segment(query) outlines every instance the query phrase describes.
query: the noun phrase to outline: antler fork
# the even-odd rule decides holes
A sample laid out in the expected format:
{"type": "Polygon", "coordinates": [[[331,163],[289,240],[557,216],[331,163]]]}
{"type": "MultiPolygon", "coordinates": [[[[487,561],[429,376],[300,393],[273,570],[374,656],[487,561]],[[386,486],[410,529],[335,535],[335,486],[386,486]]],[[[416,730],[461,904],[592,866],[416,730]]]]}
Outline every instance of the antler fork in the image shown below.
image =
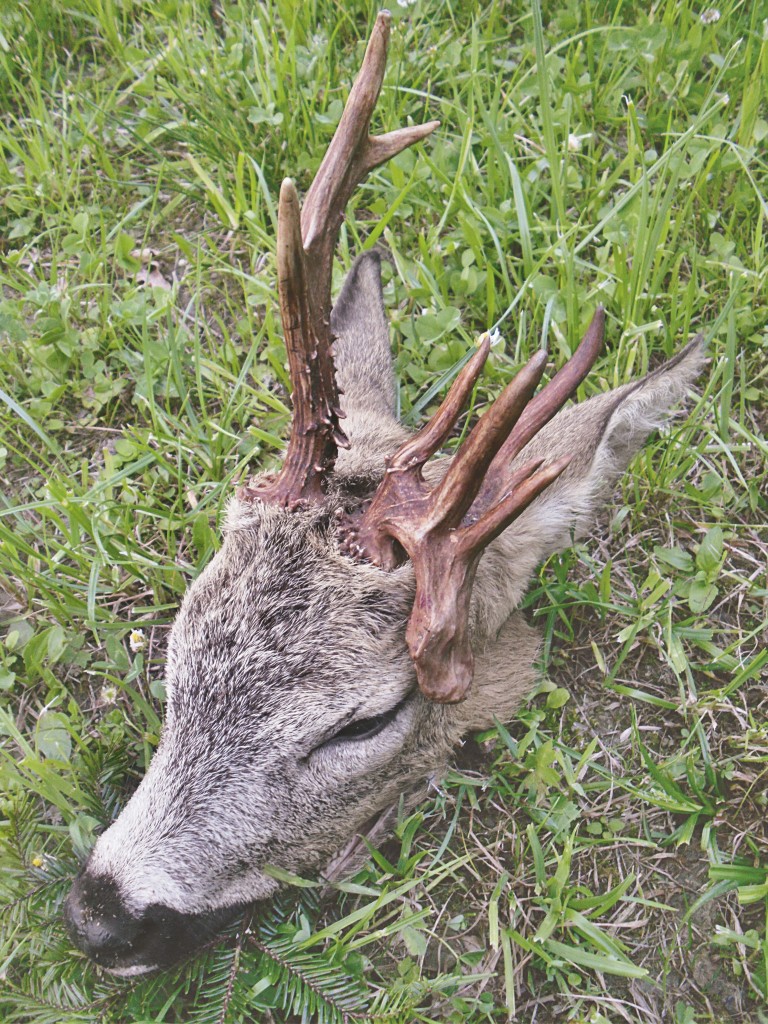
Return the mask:
{"type": "Polygon", "coordinates": [[[278,288],[292,390],[293,416],[285,462],[276,478],[257,477],[239,492],[241,497],[293,507],[305,501],[323,501],[323,482],[336,458],[338,447],[349,447],[340,423],[339,393],[334,372],[330,323],[333,255],[345,209],[352,192],[370,171],[431,133],[440,122],[411,126],[377,137],[369,135],[371,119],[383,82],[392,16],[385,10],[378,14],[361,67],[332,140],[301,209],[295,185],[288,177],[282,183],[279,200],[277,246],[278,288]]]}

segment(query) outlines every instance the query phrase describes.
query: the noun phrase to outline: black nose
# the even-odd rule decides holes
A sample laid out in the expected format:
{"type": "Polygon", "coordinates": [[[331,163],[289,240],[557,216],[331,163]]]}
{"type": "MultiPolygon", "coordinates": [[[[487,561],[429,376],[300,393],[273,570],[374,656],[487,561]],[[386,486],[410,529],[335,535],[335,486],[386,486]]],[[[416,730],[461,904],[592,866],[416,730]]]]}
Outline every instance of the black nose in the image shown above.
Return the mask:
{"type": "Polygon", "coordinates": [[[65,919],[72,938],[76,945],[91,958],[102,965],[111,966],[131,957],[141,936],[143,926],[141,917],[132,915],[125,906],[115,882],[107,876],[90,876],[83,871],[76,880],[65,903],[65,919]]]}
{"type": "Polygon", "coordinates": [[[134,973],[167,967],[192,953],[243,913],[243,906],[226,907],[201,913],[185,913],[160,904],[149,905],[137,913],[129,911],[114,880],[109,875],[91,875],[86,866],[75,881],[65,903],[64,917],[74,944],[97,963],[111,970],[134,973]]]}

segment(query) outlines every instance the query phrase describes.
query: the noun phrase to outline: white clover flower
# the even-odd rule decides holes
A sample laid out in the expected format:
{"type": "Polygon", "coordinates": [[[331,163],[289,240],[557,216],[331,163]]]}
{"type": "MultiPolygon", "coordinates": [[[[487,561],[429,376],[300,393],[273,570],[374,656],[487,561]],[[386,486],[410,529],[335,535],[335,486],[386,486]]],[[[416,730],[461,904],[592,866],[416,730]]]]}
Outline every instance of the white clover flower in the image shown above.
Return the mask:
{"type": "Polygon", "coordinates": [[[118,695],[118,690],[116,686],[112,685],[105,685],[100,692],[100,697],[102,702],[108,704],[113,704],[116,702],[118,695]]]}
{"type": "Polygon", "coordinates": [[[700,15],[700,20],[703,25],[710,25],[719,21],[721,17],[721,12],[713,7],[704,11],[700,15]]]}
{"type": "Polygon", "coordinates": [[[129,645],[132,652],[137,653],[142,650],[143,650],[146,645],[146,638],[143,629],[133,629],[129,637],[129,645]]]}

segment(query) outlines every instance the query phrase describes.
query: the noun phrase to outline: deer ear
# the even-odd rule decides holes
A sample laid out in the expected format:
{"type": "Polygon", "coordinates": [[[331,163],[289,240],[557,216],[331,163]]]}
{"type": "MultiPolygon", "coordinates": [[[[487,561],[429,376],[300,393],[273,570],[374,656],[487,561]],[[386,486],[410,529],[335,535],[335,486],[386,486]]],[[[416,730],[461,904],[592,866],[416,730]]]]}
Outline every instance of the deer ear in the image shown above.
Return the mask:
{"type": "Polygon", "coordinates": [[[335,339],[333,347],[337,381],[343,392],[340,404],[353,423],[344,423],[345,431],[348,426],[354,431],[354,417],[364,413],[395,419],[395,402],[394,379],[389,337],[389,328],[383,301],[379,252],[371,251],[358,257],[349,272],[331,314],[331,329],[335,339]]]}
{"type": "Polygon", "coordinates": [[[590,528],[602,501],[650,433],[667,419],[670,409],[683,398],[702,369],[705,355],[703,338],[699,336],[673,358],[640,381],[623,386],[562,410],[531,441],[513,461],[521,465],[533,459],[542,458],[549,462],[570,454],[574,457],[565,472],[539,496],[497,542],[499,553],[515,567],[509,585],[515,590],[514,603],[518,603],[536,566],[552,553],[566,548],[590,528]]]}

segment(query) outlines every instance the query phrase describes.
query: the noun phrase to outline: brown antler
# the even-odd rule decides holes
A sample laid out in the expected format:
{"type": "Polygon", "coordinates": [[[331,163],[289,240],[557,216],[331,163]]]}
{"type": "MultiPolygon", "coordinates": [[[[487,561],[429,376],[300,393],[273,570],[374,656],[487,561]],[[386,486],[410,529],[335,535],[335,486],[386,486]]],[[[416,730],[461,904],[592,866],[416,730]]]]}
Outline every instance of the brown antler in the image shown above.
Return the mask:
{"type": "Polygon", "coordinates": [[[402,549],[412,561],[416,582],[416,594],[406,636],[422,693],[434,701],[450,703],[465,699],[472,681],[473,657],[468,632],[469,609],[473,580],[483,551],[570,463],[568,456],[545,466],[540,458],[511,471],[510,462],[574,392],[597,358],[604,334],[604,312],[599,307],[576,353],[535,399],[531,400],[545,367],[546,353],[539,351],[513,379],[489,410],[483,415],[453,459],[443,479],[432,490],[422,475],[422,467],[446,440],[479,377],[491,346],[487,336],[455,381],[440,408],[427,425],[395,453],[370,506],[347,530],[346,549],[390,571],[403,561],[402,549]]]}
{"type": "Polygon", "coordinates": [[[293,415],[290,438],[283,466],[276,478],[256,478],[239,492],[241,496],[292,507],[304,501],[322,501],[324,478],[335,461],[338,447],[349,445],[339,422],[341,417],[332,356],[330,322],[333,254],[346,205],[353,191],[370,171],[432,132],[440,123],[435,121],[374,137],[369,134],[370,123],[383,81],[390,30],[390,13],[382,10],[377,17],[359,74],[351,91],[337,129],[301,209],[295,186],[289,178],[283,181],[279,198],[277,252],[279,298],[292,387],[293,415]]]}

